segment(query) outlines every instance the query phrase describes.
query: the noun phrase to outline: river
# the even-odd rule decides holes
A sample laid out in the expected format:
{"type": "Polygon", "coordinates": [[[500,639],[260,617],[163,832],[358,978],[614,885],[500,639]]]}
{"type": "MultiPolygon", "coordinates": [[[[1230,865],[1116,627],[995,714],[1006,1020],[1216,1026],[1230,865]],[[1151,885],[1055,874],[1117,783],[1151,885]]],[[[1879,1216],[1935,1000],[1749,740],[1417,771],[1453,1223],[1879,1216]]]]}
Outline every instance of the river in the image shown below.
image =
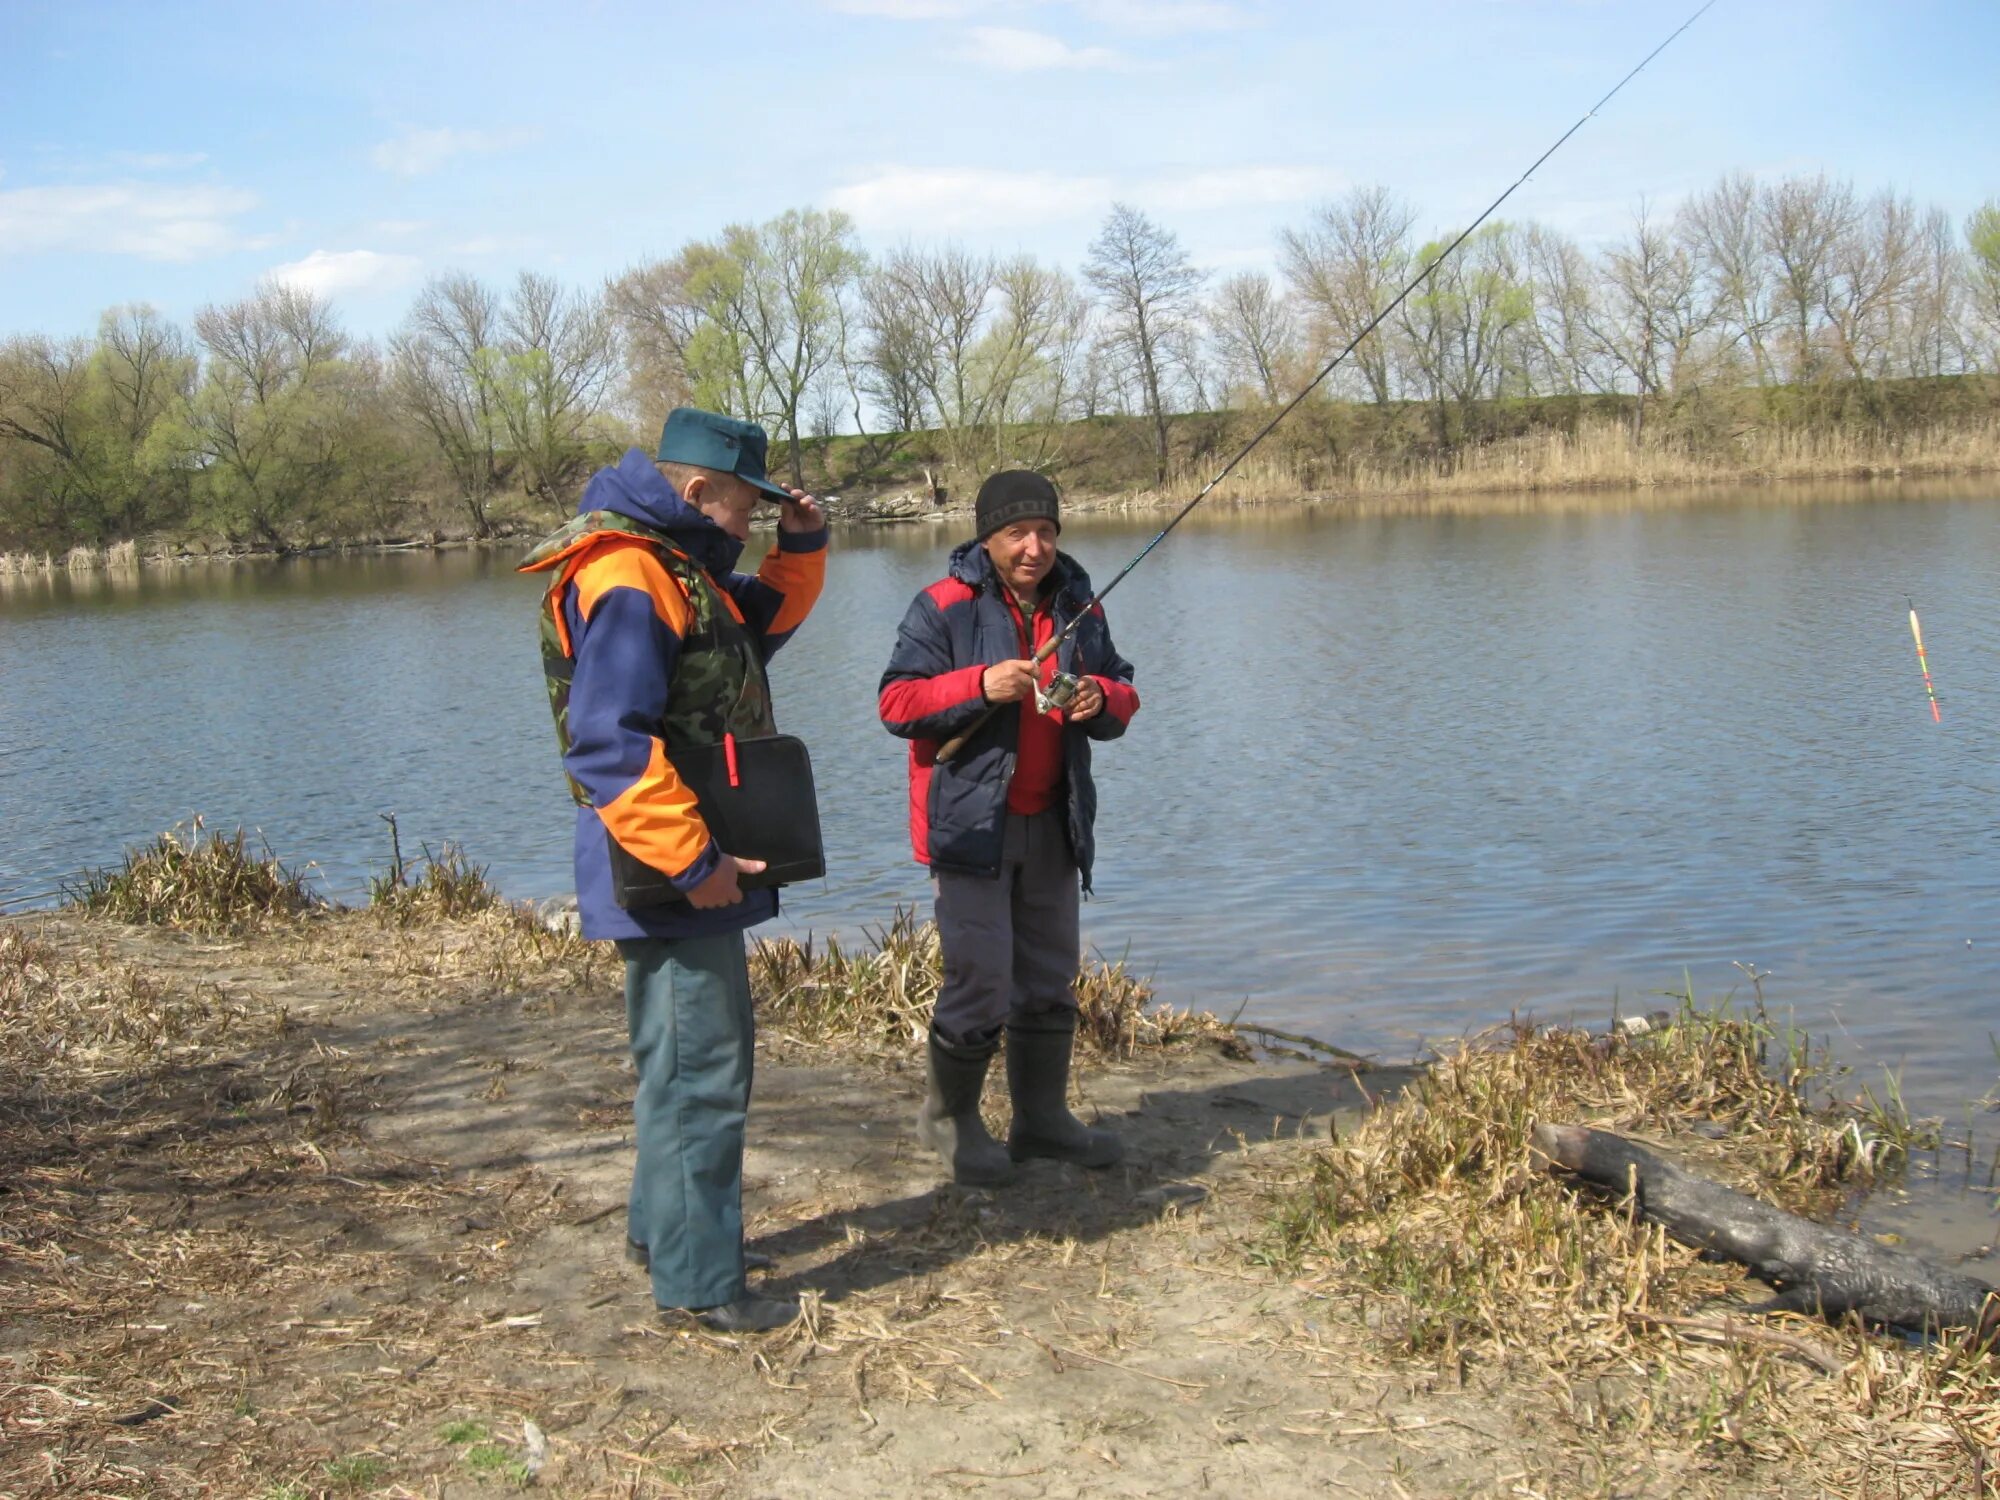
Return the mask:
{"type": "MultiPolygon", "coordinates": [[[[1829,1041],[1879,1094],[1888,1069],[1914,1105],[1959,1120],[1995,1087],[2000,966],[2000,483],[1915,489],[1717,491],[1694,497],[1605,496],[1555,510],[1501,501],[1479,513],[1354,514],[1328,504],[1198,512],[1113,595],[1109,619],[1145,702],[1129,736],[1098,751],[1101,859],[1086,941],[1154,976],[1161,997],[1306,1031],[1391,1060],[1518,1013],[1598,1023],[1691,984],[1699,999],[1750,998],[1753,966],[1769,1006],[1829,1041]],[[1943,713],[1933,724],[1909,635],[1907,594],[1920,608],[1943,713]]],[[[568,891],[569,817],[535,656],[535,582],[494,554],[446,551],[13,582],[0,596],[0,899],[32,905],[73,874],[198,813],[214,828],[248,827],[337,898],[354,901],[389,858],[383,811],[398,815],[406,850],[457,840],[509,896],[538,899],[568,891]]],[[[812,744],[831,863],[824,883],[788,892],[782,930],[853,935],[928,894],[905,840],[903,748],[874,719],[874,688],[905,604],[941,571],[947,528],[924,524],[840,531],[825,600],[773,669],[781,725],[812,744]]],[[[1159,518],[1075,518],[1062,542],[1103,582],[1155,532],[1159,518]]]]}

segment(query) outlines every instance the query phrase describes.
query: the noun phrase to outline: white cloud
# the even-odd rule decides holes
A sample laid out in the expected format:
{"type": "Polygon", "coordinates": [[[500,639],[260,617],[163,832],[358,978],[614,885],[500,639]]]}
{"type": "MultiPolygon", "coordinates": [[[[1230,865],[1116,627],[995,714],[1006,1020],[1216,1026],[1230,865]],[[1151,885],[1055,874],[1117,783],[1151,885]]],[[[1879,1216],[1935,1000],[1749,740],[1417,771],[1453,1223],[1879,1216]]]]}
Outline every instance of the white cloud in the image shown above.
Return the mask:
{"type": "Polygon", "coordinates": [[[1132,61],[1114,50],[1101,47],[1074,48],[1058,38],[1045,33],[1007,27],[975,27],[970,33],[968,47],[960,55],[963,60],[1011,71],[1037,71],[1057,69],[1088,70],[1124,70],[1133,66],[1132,61]]]}
{"type": "Polygon", "coordinates": [[[344,292],[371,292],[388,290],[411,282],[422,267],[417,257],[364,250],[333,251],[315,250],[302,259],[272,267],[266,276],[324,297],[344,292]]]}
{"type": "Polygon", "coordinates": [[[829,195],[829,205],[849,213],[859,225],[873,232],[927,234],[1000,229],[1058,222],[1105,211],[1115,194],[1112,182],[1104,178],[976,168],[929,169],[892,167],[864,180],[839,188],[829,195]]]}
{"type": "Polygon", "coordinates": [[[168,171],[185,170],[205,163],[209,158],[206,152],[147,152],[120,151],[110,153],[109,160],[115,165],[136,171],[168,171]]]}
{"type": "Polygon", "coordinates": [[[1347,179],[1322,168],[1258,165],[1146,179],[1133,179],[977,168],[921,168],[892,166],[829,193],[828,206],[845,211],[870,233],[930,235],[1009,229],[1102,218],[1115,200],[1128,201],[1156,215],[1189,215],[1241,206],[1281,204],[1312,200],[1340,190],[1347,179]]]}
{"type": "Polygon", "coordinates": [[[1079,8],[1094,21],[1127,31],[1160,34],[1236,30],[1251,26],[1255,22],[1238,6],[1211,0],[1083,0],[1079,8]]]}
{"type": "Polygon", "coordinates": [[[397,175],[414,177],[434,172],[456,157],[511,149],[535,138],[533,131],[488,131],[447,128],[413,130],[376,146],[370,153],[372,162],[379,168],[397,175]]]}
{"type": "Polygon", "coordinates": [[[243,248],[252,243],[233,222],[256,205],[256,195],[243,190],[214,186],[175,186],[127,182],[97,185],[31,187],[0,191],[0,255],[58,252],[119,254],[164,261],[193,261],[243,248]]]}
{"type": "Polygon", "coordinates": [[[830,0],[831,8],[837,12],[853,15],[911,21],[961,18],[979,8],[975,0],[830,0]]]}
{"type": "Polygon", "coordinates": [[[1275,166],[1248,166],[1165,177],[1136,187],[1132,195],[1142,203],[1167,211],[1189,212],[1252,204],[1284,204],[1322,197],[1339,191],[1348,184],[1343,175],[1319,168],[1275,166]]]}

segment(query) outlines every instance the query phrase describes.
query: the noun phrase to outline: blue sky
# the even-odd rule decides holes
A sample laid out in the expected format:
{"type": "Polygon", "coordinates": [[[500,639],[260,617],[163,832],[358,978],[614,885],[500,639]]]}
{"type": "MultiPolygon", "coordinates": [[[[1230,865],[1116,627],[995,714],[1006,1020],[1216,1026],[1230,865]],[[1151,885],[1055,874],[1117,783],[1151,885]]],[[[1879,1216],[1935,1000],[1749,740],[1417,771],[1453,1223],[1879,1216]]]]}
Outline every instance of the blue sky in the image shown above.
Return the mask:
{"type": "MultiPolygon", "coordinates": [[[[0,332],[87,333],[107,305],[146,299],[181,320],[276,273],[319,287],[363,334],[391,329],[424,277],[454,267],[499,281],[528,266],[585,285],[722,228],[806,204],[847,209],[870,250],[945,240],[1077,266],[1113,198],[1133,202],[1177,232],[1199,262],[1221,271],[1270,267],[1275,233],[1347,185],[1383,181],[1417,203],[1424,226],[1444,230],[1476,212],[1694,7],[1590,0],[1416,0],[1398,5],[1221,0],[752,0],[737,4],[118,4],[0,0],[0,332]]],[[[2000,191],[2000,7],[1994,0],[1722,0],[1527,184],[1506,209],[1596,241],[1619,234],[1642,197],[1666,208],[1726,171],[1826,172],[1963,213],[2000,191]]]]}

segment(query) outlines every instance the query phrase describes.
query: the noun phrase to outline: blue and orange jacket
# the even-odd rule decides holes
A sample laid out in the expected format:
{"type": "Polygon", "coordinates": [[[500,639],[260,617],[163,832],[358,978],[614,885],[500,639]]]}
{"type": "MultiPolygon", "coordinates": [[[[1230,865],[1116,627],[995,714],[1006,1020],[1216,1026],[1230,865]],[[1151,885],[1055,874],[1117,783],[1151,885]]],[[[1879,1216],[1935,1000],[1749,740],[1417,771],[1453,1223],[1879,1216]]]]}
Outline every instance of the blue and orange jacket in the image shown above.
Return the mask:
{"type": "MultiPolygon", "coordinates": [[[[563,765],[591,802],[578,807],[573,847],[581,929],[588,939],[683,938],[740,930],[776,915],[777,893],[759,889],[729,907],[704,910],[677,903],[627,910],[613,900],[609,838],[687,891],[712,874],[721,855],[699,815],[692,794],[677,777],[658,732],[683,641],[693,618],[687,599],[648,540],[603,530],[532,567],[562,570],[561,617],[574,659],[567,720],[570,743],[563,765]]],[[[824,584],[827,532],[780,533],[755,577],[732,572],[743,545],[680,497],[645,451],[635,448],[587,482],[578,510],[615,512],[669,537],[704,571],[767,661],[808,615],[824,584]]]]}
{"type": "MultiPolygon", "coordinates": [[[[889,732],[909,740],[909,821],[914,856],[934,869],[988,875],[999,873],[1009,791],[1017,766],[1022,711],[1005,708],[993,715],[949,763],[936,763],[939,745],[971,726],[986,710],[981,678],[988,665],[1026,656],[1020,618],[982,545],[974,540],[953,550],[947,577],[921,592],[908,607],[879,690],[878,711],[889,732]]],[[[1097,795],[1091,773],[1091,742],[1122,736],[1139,706],[1132,665],[1117,654],[1101,606],[1094,608],[1042,671],[1045,681],[1055,668],[1096,678],[1106,695],[1103,712],[1062,732],[1063,803],[1070,844],[1086,891],[1091,887],[1097,795]]],[[[1047,584],[1048,624],[1038,612],[1034,638],[1040,643],[1073,620],[1093,596],[1089,579],[1075,560],[1060,552],[1047,584]]]]}

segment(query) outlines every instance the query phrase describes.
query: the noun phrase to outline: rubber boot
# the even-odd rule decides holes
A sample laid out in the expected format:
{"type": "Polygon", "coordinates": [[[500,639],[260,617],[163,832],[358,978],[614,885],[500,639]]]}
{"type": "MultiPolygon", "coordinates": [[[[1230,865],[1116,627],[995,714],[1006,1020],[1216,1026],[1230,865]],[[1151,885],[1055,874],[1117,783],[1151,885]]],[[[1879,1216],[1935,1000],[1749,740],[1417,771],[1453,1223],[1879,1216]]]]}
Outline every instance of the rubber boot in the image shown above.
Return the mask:
{"type": "Polygon", "coordinates": [[[794,1301],[747,1295],[732,1302],[694,1311],[694,1316],[707,1327],[724,1333],[769,1332],[786,1327],[797,1321],[801,1313],[800,1305],[794,1301]]]}
{"type": "Polygon", "coordinates": [[[1084,1125],[1067,1108],[1067,1093],[1076,1024],[1075,1012],[1061,1009],[1008,1025],[1006,1068],[1014,1112],[1006,1149],[1016,1162],[1042,1157],[1099,1169],[1113,1166],[1123,1159],[1123,1144],[1113,1132],[1084,1125]]]}
{"type": "Polygon", "coordinates": [[[1011,1179],[1014,1169],[1008,1152],[990,1135],[980,1115],[980,1098],[994,1047],[959,1046],[943,1041],[933,1029],[928,1038],[928,1089],[917,1123],[918,1137],[941,1157],[956,1183],[968,1185],[995,1185],[1011,1179]]]}

